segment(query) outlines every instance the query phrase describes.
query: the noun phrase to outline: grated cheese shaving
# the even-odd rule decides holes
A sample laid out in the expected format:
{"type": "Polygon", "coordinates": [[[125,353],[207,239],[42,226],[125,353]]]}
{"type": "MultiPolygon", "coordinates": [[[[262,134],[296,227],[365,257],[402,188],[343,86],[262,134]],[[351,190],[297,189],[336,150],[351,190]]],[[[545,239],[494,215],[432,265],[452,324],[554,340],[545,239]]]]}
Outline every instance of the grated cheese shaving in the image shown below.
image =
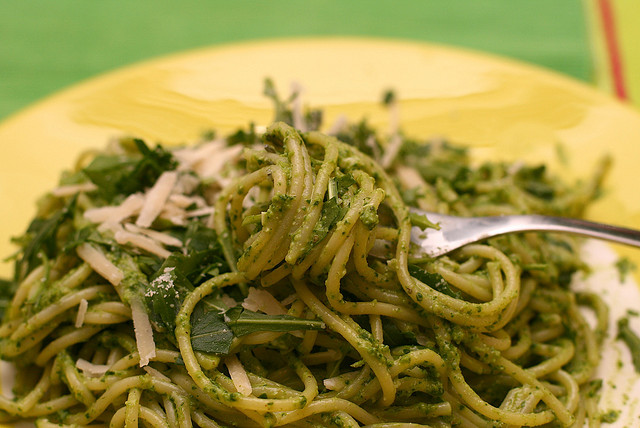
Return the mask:
{"type": "Polygon", "coordinates": [[[403,186],[410,189],[419,186],[427,186],[427,183],[425,181],[415,168],[401,165],[396,169],[396,175],[399,180],[403,186]]]}
{"type": "Polygon", "coordinates": [[[200,164],[196,166],[196,170],[201,177],[206,178],[214,178],[221,182],[222,180],[220,173],[223,169],[224,165],[229,163],[240,155],[243,149],[241,145],[235,145],[237,146],[226,147],[216,152],[214,156],[211,156],[203,160],[200,164]]]}
{"type": "Polygon", "coordinates": [[[83,192],[90,192],[96,190],[97,186],[92,182],[83,183],[72,185],[61,186],[54,188],[51,192],[54,196],[59,197],[71,196],[83,192]]]}
{"type": "Polygon", "coordinates": [[[110,231],[114,234],[119,231],[123,230],[121,223],[118,223],[110,221],[105,221],[98,226],[97,229],[100,232],[110,231]]]}
{"type": "Polygon", "coordinates": [[[190,206],[195,204],[197,207],[201,207],[205,206],[205,202],[201,197],[189,196],[182,194],[178,193],[170,194],[169,201],[178,207],[185,209],[190,206]]]}
{"type": "Polygon", "coordinates": [[[250,381],[246,372],[244,368],[241,363],[235,355],[230,355],[225,359],[225,363],[229,372],[232,381],[238,392],[244,396],[249,396],[252,392],[252,387],[250,381]]]}
{"type": "Polygon", "coordinates": [[[129,195],[119,206],[108,206],[89,209],[84,212],[84,217],[94,223],[100,223],[107,222],[117,223],[138,213],[142,207],[144,202],[144,198],[140,193],[129,195]]]}
{"type": "Polygon", "coordinates": [[[77,247],[76,251],[79,257],[88,264],[95,271],[104,278],[108,280],[113,286],[118,286],[124,277],[123,272],[112,263],[106,257],[98,248],[94,247],[86,243],[84,243],[77,247]]]}
{"type": "Polygon", "coordinates": [[[292,82],[291,87],[291,92],[294,97],[291,103],[292,119],[293,125],[295,128],[304,132],[307,131],[306,122],[305,124],[302,103],[302,95],[303,89],[301,85],[297,82],[292,82]]]}
{"type": "Polygon", "coordinates": [[[402,138],[399,131],[399,106],[398,102],[394,100],[389,104],[389,133],[390,137],[383,154],[380,163],[383,168],[389,168],[397,156],[402,146],[402,138]]]}
{"type": "Polygon", "coordinates": [[[222,139],[218,139],[193,147],[176,150],[173,153],[174,157],[179,161],[181,170],[195,170],[199,173],[197,170],[196,165],[205,159],[213,156],[225,146],[225,141],[222,139]]]}
{"type": "Polygon", "coordinates": [[[207,215],[211,215],[215,212],[213,207],[204,207],[202,208],[186,212],[186,216],[187,218],[198,217],[207,215]]]}
{"type": "Polygon", "coordinates": [[[167,171],[162,173],[152,188],[148,190],[145,196],[144,204],[136,221],[136,225],[142,227],[149,227],[162,211],[167,200],[178,178],[177,172],[173,171],[167,171]]]}
{"type": "Polygon", "coordinates": [[[226,294],[222,294],[221,299],[224,304],[231,308],[237,306],[237,302],[233,298],[226,294]]]}
{"type": "Polygon", "coordinates": [[[156,352],[155,343],[153,337],[153,331],[147,314],[142,304],[138,299],[131,302],[132,317],[137,348],[140,358],[140,367],[143,367],[149,364],[150,360],[156,356],[156,352]]]}
{"type": "Polygon", "coordinates": [[[80,304],[79,302],[78,310],[75,322],[75,327],[77,328],[81,328],[84,323],[85,316],[88,308],[88,301],[85,299],[81,299],[80,304]]]}
{"type": "Polygon", "coordinates": [[[0,391],[2,392],[2,396],[8,400],[12,400],[16,397],[13,392],[16,381],[17,371],[15,365],[4,360],[0,360],[0,391]]]}
{"type": "Polygon", "coordinates": [[[336,390],[345,383],[338,378],[328,378],[323,380],[323,384],[327,390],[336,390]]]}
{"type": "Polygon", "coordinates": [[[243,308],[256,312],[257,311],[261,311],[269,315],[283,315],[287,313],[286,309],[272,294],[265,290],[254,288],[256,287],[250,287],[248,291],[248,295],[242,303],[243,308]]]}
{"type": "Polygon", "coordinates": [[[346,128],[348,124],[348,120],[346,116],[342,114],[336,118],[334,122],[328,130],[326,134],[335,136],[346,128]]]}
{"type": "Polygon", "coordinates": [[[84,359],[80,358],[76,362],[76,367],[80,370],[86,375],[90,377],[99,377],[105,374],[109,370],[110,366],[108,365],[102,365],[94,364],[84,359]]]}
{"type": "Polygon", "coordinates": [[[158,242],[166,245],[178,247],[182,247],[182,241],[177,238],[170,235],[166,233],[161,232],[151,229],[141,228],[130,223],[128,223],[123,226],[128,231],[134,233],[146,235],[148,237],[158,242]]]}
{"type": "Polygon", "coordinates": [[[178,178],[176,183],[174,187],[174,194],[181,194],[185,195],[193,193],[197,189],[200,184],[200,180],[195,176],[191,174],[181,174],[178,178]]]}
{"type": "Polygon", "coordinates": [[[166,259],[171,253],[155,241],[148,237],[122,230],[115,233],[114,238],[120,244],[131,244],[150,253],[154,254],[166,259]]]}
{"type": "Polygon", "coordinates": [[[159,216],[161,218],[169,221],[176,225],[186,225],[186,211],[173,204],[174,203],[167,202],[164,206],[162,211],[159,216]]]}
{"type": "Polygon", "coordinates": [[[387,147],[386,145],[383,155],[380,163],[383,168],[389,168],[395,159],[400,150],[402,146],[402,138],[399,134],[395,134],[390,137],[387,147]]]}

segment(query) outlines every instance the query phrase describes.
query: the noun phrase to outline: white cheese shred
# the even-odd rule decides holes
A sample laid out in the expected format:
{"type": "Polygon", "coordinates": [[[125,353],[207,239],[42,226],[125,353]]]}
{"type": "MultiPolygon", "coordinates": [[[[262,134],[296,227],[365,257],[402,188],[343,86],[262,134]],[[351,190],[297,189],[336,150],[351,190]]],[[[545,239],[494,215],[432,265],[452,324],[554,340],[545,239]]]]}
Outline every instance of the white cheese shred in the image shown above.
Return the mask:
{"type": "Polygon", "coordinates": [[[140,367],[143,367],[149,364],[150,360],[156,356],[156,349],[153,334],[152,327],[149,320],[148,315],[144,308],[142,302],[135,300],[131,302],[132,317],[137,348],[140,358],[140,367]]]}
{"type": "Polygon", "coordinates": [[[331,126],[327,131],[327,134],[330,135],[335,136],[346,128],[348,124],[348,120],[346,116],[344,115],[339,115],[331,126]]]}
{"type": "Polygon", "coordinates": [[[182,241],[177,238],[165,233],[150,229],[142,228],[138,227],[133,224],[128,223],[123,226],[128,231],[134,233],[142,234],[154,240],[166,245],[177,247],[182,247],[182,241]]]}
{"type": "Polygon", "coordinates": [[[140,194],[132,194],[127,197],[119,206],[108,206],[89,209],[84,212],[84,217],[94,223],[101,223],[106,222],[117,223],[138,213],[142,207],[144,202],[144,197],[140,194]]]}
{"type": "Polygon", "coordinates": [[[80,328],[83,326],[85,317],[88,307],[88,301],[85,299],[81,299],[81,300],[78,306],[78,310],[75,322],[75,326],[76,328],[80,328]]]}
{"type": "Polygon", "coordinates": [[[220,182],[223,180],[220,174],[225,165],[229,163],[240,155],[243,149],[241,145],[236,145],[229,147],[224,147],[217,151],[214,156],[209,156],[195,166],[195,169],[201,177],[214,178],[220,182]]]}
{"type": "Polygon", "coordinates": [[[225,363],[229,372],[232,381],[238,392],[244,396],[249,396],[252,392],[252,387],[250,381],[246,372],[244,368],[241,363],[235,355],[231,355],[225,358],[225,363]]]}
{"type": "Polygon", "coordinates": [[[163,172],[151,189],[146,194],[144,204],[136,221],[136,225],[142,227],[149,227],[162,211],[167,200],[173,189],[178,177],[177,171],[167,171],[163,172]]]}
{"type": "Polygon", "coordinates": [[[62,197],[71,196],[83,192],[90,192],[96,190],[97,186],[91,182],[78,184],[61,186],[55,188],[51,191],[52,195],[58,197],[62,197]]]}
{"type": "Polygon", "coordinates": [[[385,147],[383,155],[380,163],[383,168],[389,168],[395,159],[400,150],[402,146],[402,138],[399,134],[395,134],[390,137],[387,147],[385,147]]]}
{"type": "Polygon", "coordinates": [[[337,390],[342,384],[342,382],[337,378],[328,378],[323,380],[323,384],[327,390],[337,390]]]}
{"type": "Polygon", "coordinates": [[[162,258],[166,259],[171,253],[151,238],[141,235],[122,230],[123,231],[117,231],[114,236],[115,240],[120,244],[131,244],[150,253],[154,254],[162,258]]]}
{"type": "Polygon", "coordinates": [[[90,377],[99,377],[105,374],[109,370],[110,366],[108,365],[102,365],[94,364],[84,359],[80,358],[76,362],[76,367],[80,370],[86,375],[90,377]]]}
{"type": "Polygon", "coordinates": [[[303,89],[301,85],[297,82],[292,82],[291,87],[291,92],[294,97],[292,101],[291,106],[293,126],[298,129],[304,132],[307,131],[302,105],[302,95],[303,89]]]}
{"type": "Polygon", "coordinates": [[[202,198],[196,197],[187,196],[183,194],[177,193],[173,193],[175,194],[171,194],[168,200],[172,203],[180,208],[185,209],[190,206],[194,204],[199,207],[203,206],[204,202],[202,198]]]}
{"type": "Polygon", "coordinates": [[[417,186],[428,186],[425,181],[415,168],[402,165],[397,167],[396,171],[396,175],[404,187],[409,188],[409,189],[414,188],[417,186]]]}
{"type": "Polygon", "coordinates": [[[283,315],[287,313],[286,309],[272,294],[265,290],[254,288],[256,287],[250,287],[248,291],[248,295],[242,303],[242,307],[248,310],[256,312],[259,311],[263,312],[269,315],[283,315]]]}
{"type": "Polygon", "coordinates": [[[218,139],[198,145],[194,147],[189,147],[173,151],[173,156],[179,161],[181,170],[195,170],[199,173],[197,170],[197,165],[205,159],[213,157],[225,147],[225,143],[224,139],[218,139]]]}
{"type": "Polygon", "coordinates": [[[119,285],[124,277],[124,273],[112,263],[107,258],[98,248],[94,247],[86,243],[84,243],[77,247],[76,251],[79,257],[88,264],[91,268],[108,281],[115,286],[119,285]]]}
{"type": "Polygon", "coordinates": [[[212,207],[204,207],[202,208],[186,212],[186,216],[189,218],[204,216],[210,216],[214,214],[214,208],[212,207]]]}

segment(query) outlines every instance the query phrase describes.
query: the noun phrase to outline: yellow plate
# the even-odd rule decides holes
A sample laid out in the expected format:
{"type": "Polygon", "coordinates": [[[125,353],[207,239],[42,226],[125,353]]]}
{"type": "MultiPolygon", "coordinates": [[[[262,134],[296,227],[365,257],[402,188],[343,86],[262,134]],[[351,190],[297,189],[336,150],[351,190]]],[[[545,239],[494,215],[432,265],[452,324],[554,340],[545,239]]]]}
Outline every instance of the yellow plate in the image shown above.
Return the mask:
{"type": "MultiPolygon", "coordinates": [[[[366,115],[371,123],[384,129],[388,116],[378,104],[384,89],[393,88],[401,99],[401,125],[408,135],[427,137],[439,134],[472,147],[476,157],[543,162],[571,177],[587,175],[602,155],[611,154],[615,163],[606,185],[606,195],[588,212],[591,219],[640,228],[640,200],[637,181],[640,176],[640,114],[583,84],[541,69],[490,56],[440,46],[388,40],[325,38],[267,41],[215,47],[147,62],[101,76],[63,91],[6,120],[0,127],[0,200],[4,206],[0,228],[0,256],[9,255],[14,249],[8,243],[10,237],[21,234],[34,212],[34,202],[40,194],[55,186],[61,170],[72,165],[78,154],[88,148],[103,146],[108,138],[129,133],[155,142],[174,143],[188,142],[212,127],[226,133],[251,121],[265,125],[272,121],[271,103],[261,95],[264,77],[271,75],[282,92],[288,92],[292,81],[302,84],[305,102],[325,108],[327,124],[343,112],[354,120],[366,115]],[[562,148],[569,162],[566,166],[557,160],[558,146],[562,148]]],[[[616,249],[640,265],[640,250],[616,249]]],[[[605,371],[607,378],[632,379],[625,374],[611,375],[616,356],[605,371]]],[[[637,403],[629,403],[630,415],[640,415],[637,403]]],[[[10,264],[3,264],[0,275],[9,276],[10,264]]],[[[622,350],[617,356],[628,361],[622,350]]]]}
{"type": "MultiPolygon", "coordinates": [[[[299,82],[304,89],[304,100],[317,106],[326,107],[327,124],[340,112],[353,118],[367,116],[373,124],[384,127],[388,116],[378,105],[383,89],[394,88],[401,99],[401,124],[408,134],[427,137],[438,133],[473,147],[478,158],[496,157],[508,160],[545,161],[558,169],[568,169],[574,175],[586,175],[598,158],[609,152],[615,158],[605,197],[593,207],[588,216],[598,220],[640,228],[640,199],[636,183],[640,161],[640,114],[579,82],[534,67],[503,59],[446,47],[399,41],[341,38],[279,40],[214,47],[147,62],[94,78],[48,98],[0,124],[0,198],[5,208],[0,226],[0,256],[8,255],[15,249],[7,241],[24,230],[34,211],[35,198],[54,186],[62,169],[71,166],[77,154],[89,147],[104,146],[106,139],[115,135],[132,134],[156,141],[185,142],[197,137],[204,130],[214,128],[226,132],[252,121],[267,125],[271,119],[270,102],[262,96],[263,77],[271,75],[282,92],[288,92],[292,82],[299,82]],[[558,168],[555,152],[561,143],[569,160],[569,166],[558,168]]],[[[640,264],[640,253],[623,249],[624,254],[640,264]]],[[[0,271],[6,277],[11,267],[5,263],[0,271]]]]}

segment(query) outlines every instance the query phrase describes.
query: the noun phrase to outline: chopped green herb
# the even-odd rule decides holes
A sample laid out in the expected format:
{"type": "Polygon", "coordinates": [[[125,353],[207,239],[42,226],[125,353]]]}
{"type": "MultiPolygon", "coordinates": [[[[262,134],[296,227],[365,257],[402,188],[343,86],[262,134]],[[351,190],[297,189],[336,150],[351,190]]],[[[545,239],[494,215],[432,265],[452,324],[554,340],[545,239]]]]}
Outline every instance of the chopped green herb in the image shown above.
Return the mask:
{"type": "Polygon", "coordinates": [[[418,227],[422,230],[426,230],[428,228],[439,230],[440,226],[437,224],[430,221],[427,216],[423,214],[419,214],[415,212],[410,212],[409,216],[412,225],[418,227]]]}
{"type": "Polygon", "coordinates": [[[624,282],[629,274],[635,271],[637,267],[631,260],[626,257],[622,257],[616,261],[615,266],[618,271],[620,282],[624,282]]]}
{"type": "Polygon", "coordinates": [[[607,424],[613,423],[617,421],[620,415],[620,411],[618,410],[610,410],[600,416],[600,421],[603,423],[609,423],[607,424]]]}
{"type": "Polygon", "coordinates": [[[627,317],[623,317],[617,322],[618,328],[618,333],[617,338],[625,342],[631,353],[632,361],[636,372],[640,374],[640,338],[631,328],[629,324],[629,320],[627,317]]]}

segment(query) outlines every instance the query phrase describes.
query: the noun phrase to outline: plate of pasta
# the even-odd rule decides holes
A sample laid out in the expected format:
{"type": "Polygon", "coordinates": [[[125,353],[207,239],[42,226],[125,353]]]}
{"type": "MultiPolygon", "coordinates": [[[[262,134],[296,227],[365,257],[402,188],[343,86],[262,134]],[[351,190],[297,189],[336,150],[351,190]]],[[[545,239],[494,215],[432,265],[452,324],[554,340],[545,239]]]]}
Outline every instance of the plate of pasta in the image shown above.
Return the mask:
{"type": "Polygon", "coordinates": [[[467,216],[537,213],[577,217],[634,227],[640,225],[640,203],[634,183],[640,151],[640,116],[635,110],[570,79],[528,65],[448,47],[379,39],[322,38],[266,41],[214,47],[142,63],[76,85],[6,120],[0,127],[0,195],[6,207],[0,228],[0,250],[7,259],[2,267],[0,343],[0,423],[35,422],[36,426],[269,427],[351,427],[634,426],[640,416],[640,339],[638,251],[564,235],[531,233],[492,238],[434,259],[420,254],[410,243],[411,228],[438,228],[427,217],[411,214],[408,207],[467,216]]]}

